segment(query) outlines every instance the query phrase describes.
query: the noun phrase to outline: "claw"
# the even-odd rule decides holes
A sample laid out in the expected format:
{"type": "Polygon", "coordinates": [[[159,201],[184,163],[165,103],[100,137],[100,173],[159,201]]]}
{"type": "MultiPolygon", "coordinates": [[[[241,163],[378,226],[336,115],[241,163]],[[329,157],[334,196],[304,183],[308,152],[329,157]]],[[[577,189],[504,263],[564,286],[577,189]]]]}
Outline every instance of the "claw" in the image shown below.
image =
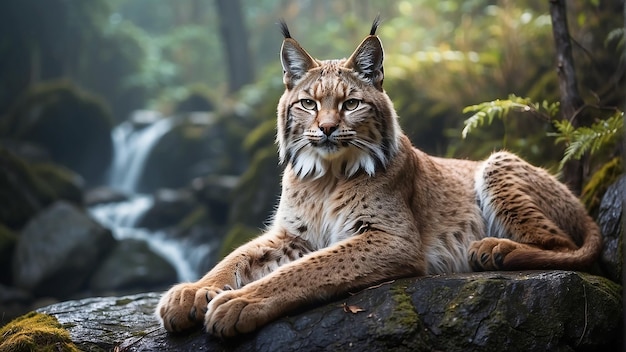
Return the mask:
{"type": "Polygon", "coordinates": [[[196,308],[197,307],[193,306],[189,313],[188,317],[190,321],[195,321],[196,319],[196,308]]]}
{"type": "Polygon", "coordinates": [[[494,261],[498,267],[502,267],[503,265],[503,257],[501,253],[499,252],[498,252],[494,254],[494,261]]]}

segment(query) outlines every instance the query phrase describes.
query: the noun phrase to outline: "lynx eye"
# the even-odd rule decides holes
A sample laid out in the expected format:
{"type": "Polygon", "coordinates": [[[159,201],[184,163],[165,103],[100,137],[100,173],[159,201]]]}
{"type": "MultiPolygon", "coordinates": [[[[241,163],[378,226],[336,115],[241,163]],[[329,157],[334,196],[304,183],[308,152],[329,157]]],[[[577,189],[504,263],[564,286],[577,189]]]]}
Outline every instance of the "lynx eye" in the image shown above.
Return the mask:
{"type": "Polygon", "coordinates": [[[301,106],[306,109],[309,110],[315,110],[317,109],[317,105],[315,101],[311,99],[301,99],[300,102],[301,106]]]}
{"type": "Polygon", "coordinates": [[[360,100],[356,99],[347,99],[343,104],[343,109],[349,111],[355,110],[359,105],[360,104],[360,100]]]}

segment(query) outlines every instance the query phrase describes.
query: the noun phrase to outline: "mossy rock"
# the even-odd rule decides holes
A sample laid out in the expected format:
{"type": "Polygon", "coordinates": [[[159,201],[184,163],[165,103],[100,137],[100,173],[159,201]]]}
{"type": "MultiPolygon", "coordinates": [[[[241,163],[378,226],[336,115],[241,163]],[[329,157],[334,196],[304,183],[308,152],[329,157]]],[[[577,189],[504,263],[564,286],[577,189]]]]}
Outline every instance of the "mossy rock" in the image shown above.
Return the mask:
{"type": "Polygon", "coordinates": [[[245,226],[245,225],[238,224],[233,226],[221,242],[220,249],[218,256],[220,259],[224,257],[230,253],[235,249],[259,235],[260,235],[260,230],[245,226]]]}
{"type": "Polygon", "coordinates": [[[31,312],[15,319],[5,326],[0,329],[0,352],[21,352],[40,351],[44,352],[48,351],[53,352],[76,352],[80,351],[71,340],[69,332],[65,330],[55,317],[37,312],[31,312]]]}
{"type": "Polygon", "coordinates": [[[211,89],[205,85],[200,84],[196,84],[189,87],[185,95],[181,100],[177,102],[173,112],[177,113],[194,112],[202,111],[206,112],[215,110],[215,106],[210,97],[211,95],[211,89]]]}
{"type": "Polygon", "coordinates": [[[0,223],[12,229],[17,229],[23,226],[35,213],[57,200],[62,199],[81,205],[83,196],[80,178],[69,170],[51,163],[29,163],[4,149],[0,148],[0,204],[5,204],[0,209],[0,223]]]}
{"type": "Polygon", "coordinates": [[[8,117],[0,128],[0,134],[7,138],[31,142],[43,147],[47,150],[55,161],[75,171],[81,175],[91,184],[98,184],[103,178],[112,158],[112,141],[110,135],[113,122],[108,106],[97,97],[84,91],[67,81],[53,81],[35,85],[20,98],[9,113],[8,117]]]}
{"type": "Polygon", "coordinates": [[[278,164],[278,157],[276,151],[275,146],[268,146],[256,152],[250,167],[241,177],[239,185],[233,192],[233,201],[230,213],[230,224],[242,224],[251,227],[262,228],[273,212],[278,201],[280,190],[282,168],[278,164]]]}

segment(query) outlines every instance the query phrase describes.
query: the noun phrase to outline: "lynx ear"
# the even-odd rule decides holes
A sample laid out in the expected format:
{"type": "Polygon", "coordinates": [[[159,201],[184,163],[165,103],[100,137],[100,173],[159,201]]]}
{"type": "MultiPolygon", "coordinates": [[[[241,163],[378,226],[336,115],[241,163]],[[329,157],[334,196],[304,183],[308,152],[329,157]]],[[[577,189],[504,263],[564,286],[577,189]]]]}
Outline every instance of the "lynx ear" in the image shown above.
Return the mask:
{"type": "Polygon", "coordinates": [[[302,77],[312,68],[318,66],[318,63],[300,46],[298,42],[291,37],[285,21],[281,21],[281,30],[285,38],[281,48],[281,62],[283,69],[283,81],[288,90],[289,89],[293,88],[302,77]]]}
{"type": "Polygon", "coordinates": [[[382,90],[382,85],[384,76],[383,63],[384,52],[383,50],[382,43],[378,37],[374,35],[370,35],[363,40],[363,41],[346,62],[345,67],[350,68],[359,73],[362,80],[369,83],[379,90],[382,90]]]}

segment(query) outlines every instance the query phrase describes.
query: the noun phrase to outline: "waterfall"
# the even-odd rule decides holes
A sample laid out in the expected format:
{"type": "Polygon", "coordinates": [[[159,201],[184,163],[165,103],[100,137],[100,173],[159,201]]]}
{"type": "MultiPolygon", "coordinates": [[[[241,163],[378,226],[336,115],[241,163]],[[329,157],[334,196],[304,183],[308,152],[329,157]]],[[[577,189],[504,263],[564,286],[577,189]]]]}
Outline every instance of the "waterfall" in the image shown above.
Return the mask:
{"type": "Polygon", "coordinates": [[[151,195],[136,195],[126,201],[96,205],[90,208],[90,212],[101,224],[110,229],[117,240],[134,239],[145,241],[153,252],[157,253],[169,262],[175,268],[179,281],[193,281],[199,278],[198,268],[211,252],[212,243],[197,243],[198,241],[188,238],[172,238],[164,231],[153,231],[136,227],[137,222],[141,217],[153,204],[153,199],[151,195]]]}
{"type": "Polygon", "coordinates": [[[143,110],[134,114],[132,121],[125,121],[112,130],[112,137],[114,149],[114,156],[112,165],[109,171],[109,186],[128,192],[135,192],[140,181],[147,160],[151,152],[160,139],[179,123],[180,119],[174,117],[166,118],[160,118],[157,113],[143,110]],[[144,123],[147,121],[151,123],[142,128],[137,128],[137,121],[144,123]]]}
{"type": "Polygon", "coordinates": [[[141,110],[133,114],[131,120],[123,122],[112,130],[112,138],[114,145],[114,156],[109,171],[109,188],[124,191],[129,197],[127,201],[101,204],[90,207],[89,211],[96,220],[106,227],[110,229],[117,240],[134,239],[145,241],[152,251],[160,255],[174,266],[180,281],[190,281],[197,280],[201,274],[199,270],[207,259],[215,245],[200,238],[171,236],[166,230],[153,231],[137,227],[138,222],[141,218],[154,204],[154,197],[150,194],[137,194],[148,157],[161,138],[174,128],[186,120],[182,117],[174,117],[164,118],[156,112],[141,110]]]}

